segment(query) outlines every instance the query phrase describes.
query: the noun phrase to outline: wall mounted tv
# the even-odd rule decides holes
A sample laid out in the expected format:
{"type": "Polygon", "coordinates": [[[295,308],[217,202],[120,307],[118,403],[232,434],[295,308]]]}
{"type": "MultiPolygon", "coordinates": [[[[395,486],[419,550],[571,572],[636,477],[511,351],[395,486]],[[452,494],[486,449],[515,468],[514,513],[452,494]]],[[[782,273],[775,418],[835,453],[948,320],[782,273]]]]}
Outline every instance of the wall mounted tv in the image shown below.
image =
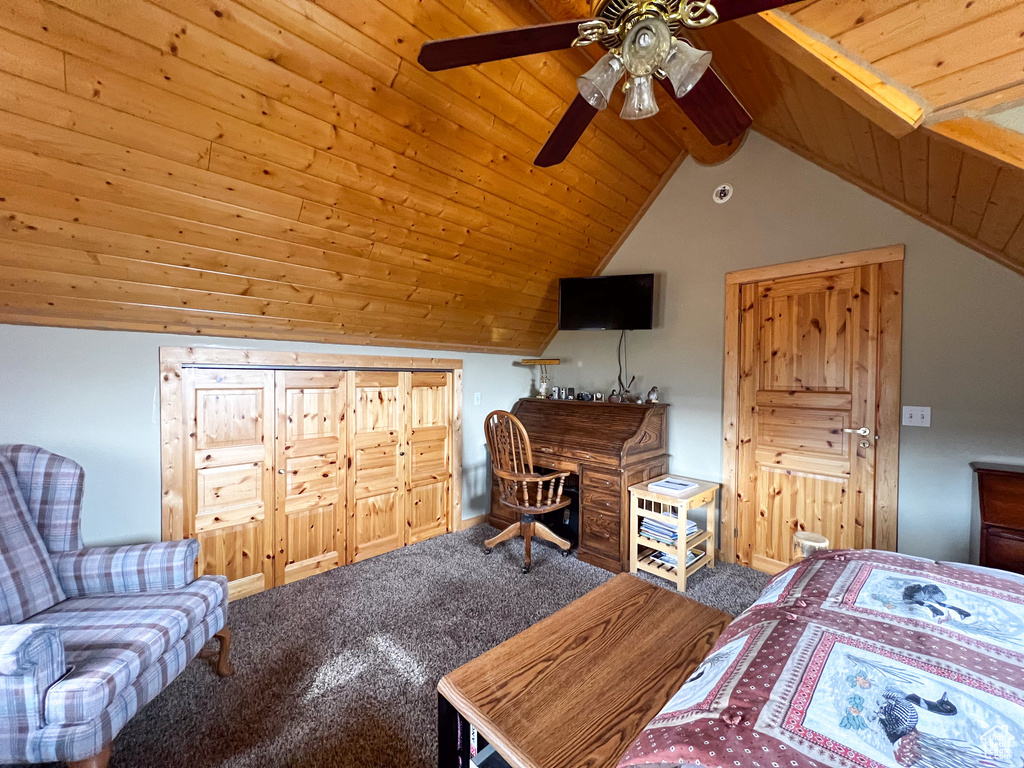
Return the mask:
{"type": "Polygon", "coordinates": [[[563,278],[559,280],[559,330],[620,330],[651,329],[653,325],[654,274],[635,274],[584,278],[563,278]]]}

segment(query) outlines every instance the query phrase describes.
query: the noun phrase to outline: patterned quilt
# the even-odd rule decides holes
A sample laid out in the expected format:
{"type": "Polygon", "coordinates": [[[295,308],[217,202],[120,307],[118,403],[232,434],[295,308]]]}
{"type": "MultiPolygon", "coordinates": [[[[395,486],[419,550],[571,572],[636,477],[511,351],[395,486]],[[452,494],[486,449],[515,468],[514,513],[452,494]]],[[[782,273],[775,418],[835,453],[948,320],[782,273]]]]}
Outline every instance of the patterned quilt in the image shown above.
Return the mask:
{"type": "Polygon", "coordinates": [[[822,553],[776,575],[755,604],[725,631],[711,653],[629,749],[618,766],[702,766],[718,768],[876,768],[902,766],[925,768],[1024,768],[1024,579],[1006,572],[957,564],[940,563],[886,552],[842,550],[822,553]]]}

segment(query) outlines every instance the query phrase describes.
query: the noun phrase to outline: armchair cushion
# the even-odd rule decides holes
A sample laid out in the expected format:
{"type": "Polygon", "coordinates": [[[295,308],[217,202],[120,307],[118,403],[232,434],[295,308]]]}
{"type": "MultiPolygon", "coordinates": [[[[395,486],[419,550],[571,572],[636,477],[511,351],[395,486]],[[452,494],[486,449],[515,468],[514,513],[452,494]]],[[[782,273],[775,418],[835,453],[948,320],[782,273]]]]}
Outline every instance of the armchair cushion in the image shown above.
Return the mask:
{"type": "Polygon", "coordinates": [[[14,467],[18,484],[29,510],[29,515],[38,528],[48,551],[55,552],[80,549],[82,545],[79,514],[84,486],[84,472],[81,466],[72,460],[31,445],[0,445],[0,456],[9,460],[14,467]]]}
{"type": "Polygon", "coordinates": [[[71,598],[53,607],[37,618],[60,631],[67,660],[73,667],[70,673],[50,687],[45,703],[45,715],[47,724],[80,723],[98,717],[116,697],[134,683],[141,673],[222,605],[225,599],[223,579],[203,577],[182,588],[164,592],[140,592],[114,595],[71,598]]]}
{"type": "Polygon", "coordinates": [[[0,719],[4,720],[8,729],[26,730],[39,728],[43,726],[44,704],[47,689],[66,672],[64,649],[58,631],[54,627],[41,624],[20,624],[0,627],[0,719]]]}
{"type": "Polygon", "coordinates": [[[0,625],[17,624],[65,599],[50,558],[39,532],[32,521],[18,485],[13,464],[0,455],[0,625]]]}
{"type": "Polygon", "coordinates": [[[194,567],[200,544],[194,539],[183,540],[117,547],[95,547],[55,554],[53,561],[59,581],[67,597],[80,597],[178,589],[191,583],[194,578],[194,567]]]}

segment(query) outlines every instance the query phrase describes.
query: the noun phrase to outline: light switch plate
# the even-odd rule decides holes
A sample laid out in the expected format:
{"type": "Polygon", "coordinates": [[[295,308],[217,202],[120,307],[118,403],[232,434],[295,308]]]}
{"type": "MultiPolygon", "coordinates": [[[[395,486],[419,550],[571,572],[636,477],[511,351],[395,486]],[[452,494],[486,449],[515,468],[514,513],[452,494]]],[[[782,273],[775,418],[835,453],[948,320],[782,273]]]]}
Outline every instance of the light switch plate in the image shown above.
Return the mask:
{"type": "Polygon", "coordinates": [[[473,405],[481,405],[482,398],[480,392],[475,392],[473,398],[473,405]]]}
{"type": "Polygon", "coordinates": [[[923,406],[903,406],[902,411],[902,425],[906,426],[921,427],[930,427],[931,415],[931,408],[923,406]]]}

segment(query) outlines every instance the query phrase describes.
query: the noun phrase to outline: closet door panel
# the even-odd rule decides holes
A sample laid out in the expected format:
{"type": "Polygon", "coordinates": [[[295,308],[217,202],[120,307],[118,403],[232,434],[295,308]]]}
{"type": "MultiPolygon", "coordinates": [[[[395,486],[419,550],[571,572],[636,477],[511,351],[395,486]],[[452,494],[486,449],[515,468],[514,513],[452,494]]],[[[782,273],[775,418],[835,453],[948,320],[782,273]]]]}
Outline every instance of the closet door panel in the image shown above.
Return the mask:
{"type": "Polygon", "coordinates": [[[449,526],[451,467],[450,447],[451,435],[451,393],[452,374],[444,372],[413,372],[410,376],[409,418],[410,498],[409,512],[406,523],[406,542],[412,543],[446,532],[449,526]]]}
{"type": "Polygon", "coordinates": [[[410,543],[414,543],[446,532],[448,519],[447,512],[449,505],[448,483],[432,483],[411,489],[411,501],[408,526],[410,543]]]}
{"type": "Polygon", "coordinates": [[[352,458],[349,493],[349,559],[354,562],[398,548],[404,544],[404,522],[407,516],[408,498],[406,478],[408,468],[404,436],[407,428],[407,395],[409,376],[408,372],[386,371],[357,371],[351,373],[351,402],[350,447],[352,458]]]}
{"type": "Polygon", "coordinates": [[[347,437],[346,409],[347,397],[346,373],[337,371],[277,371],[276,377],[277,428],[276,489],[276,580],[278,584],[288,583],[336,567],[344,562],[347,437]]]}
{"type": "Polygon", "coordinates": [[[189,425],[187,458],[192,462],[186,473],[185,516],[200,544],[200,553],[197,563],[198,574],[220,574],[228,576],[230,598],[234,599],[266,589],[273,585],[273,374],[267,371],[190,369],[185,372],[186,388],[186,420],[189,425]]]}

